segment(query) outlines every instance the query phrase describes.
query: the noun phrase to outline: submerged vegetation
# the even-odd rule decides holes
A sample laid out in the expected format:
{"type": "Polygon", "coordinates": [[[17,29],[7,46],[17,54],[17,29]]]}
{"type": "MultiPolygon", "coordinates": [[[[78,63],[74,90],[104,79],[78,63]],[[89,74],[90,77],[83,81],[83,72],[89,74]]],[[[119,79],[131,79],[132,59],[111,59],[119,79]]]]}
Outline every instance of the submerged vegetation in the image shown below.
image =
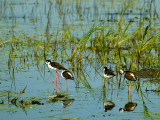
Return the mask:
{"type": "MultiPolygon", "coordinates": [[[[68,7],[68,12],[65,12],[65,7],[62,0],[55,1],[55,5],[60,18],[63,22],[62,27],[57,28],[57,30],[52,29],[51,20],[53,19],[52,10],[53,5],[51,0],[48,1],[48,14],[46,11],[47,17],[47,24],[45,30],[40,31],[36,29],[29,32],[25,30],[24,26],[17,23],[6,27],[1,24],[0,27],[3,31],[0,34],[0,54],[1,58],[0,63],[1,70],[7,68],[2,75],[9,74],[11,82],[11,87],[16,86],[15,73],[22,73],[28,71],[34,65],[39,74],[36,80],[42,79],[46,82],[45,73],[47,69],[45,65],[43,65],[46,59],[50,59],[59,62],[73,72],[75,77],[75,83],[76,89],[81,88],[86,88],[88,93],[94,91],[98,83],[94,81],[100,81],[100,95],[100,99],[103,99],[103,103],[105,101],[107,92],[107,103],[108,101],[108,89],[104,88],[106,79],[103,76],[103,67],[106,66],[114,70],[116,75],[116,81],[111,81],[106,85],[111,84],[113,93],[113,88],[112,84],[114,84],[117,89],[126,87],[125,82],[120,74],[119,76],[119,70],[122,69],[134,71],[138,79],[138,82],[132,83],[139,97],[140,96],[143,103],[144,112],[147,116],[152,117],[152,115],[148,114],[148,109],[146,104],[144,101],[145,96],[142,87],[145,83],[145,90],[156,92],[159,96],[160,85],[156,83],[160,83],[160,38],[159,15],[154,7],[155,3],[153,1],[147,4],[149,7],[149,11],[143,8],[136,10],[134,8],[135,1],[125,3],[123,2],[118,4],[112,0],[111,1],[112,5],[120,9],[120,12],[108,11],[106,17],[103,19],[95,19],[87,25],[81,25],[81,22],[77,24],[75,20],[67,23],[67,18],[61,16],[74,15],[68,7]],[[139,79],[144,79],[147,78],[144,82],[139,79]],[[155,86],[148,89],[150,85],[155,86]]],[[[49,101],[61,101],[64,107],[71,105],[74,100],[60,93],[61,94],[54,94],[52,100],[50,97],[49,101]]],[[[75,3],[75,8],[77,13],[78,19],[77,21],[83,21],[87,15],[87,10],[82,11],[82,6],[81,2],[77,0],[75,3]]],[[[24,15],[23,19],[29,19],[30,23],[36,24],[40,17],[33,19],[26,18],[24,15]]],[[[26,101],[24,100],[20,102],[24,105],[32,105],[35,101],[26,101]]],[[[23,92],[23,91],[10,101],[13,105],[23,92]]],[[[102,1],[98,2],[104,10],[109,10],[102,5],[102,1]]],[[[98,14],[98,8],[94,5],[95,12],[94,15],[98,14]]],[[[40,3],[35,2],[36,7],[32,10],[33,12],[40,3]]],[[[38,101],[38,104],[44,104],[38,101]]],[[[120,93],[116,92],[117,96],[120,93]]],[[[128,100],[129,104],[132,101],[128,100]]],[[[111,101],[112,99],[112,92],[111,94],[111,101]]],[[[3,79],[2,82],[7,80],[3,79]]],[[[68,6],[69,2],[66,6],[68,6]]]]}

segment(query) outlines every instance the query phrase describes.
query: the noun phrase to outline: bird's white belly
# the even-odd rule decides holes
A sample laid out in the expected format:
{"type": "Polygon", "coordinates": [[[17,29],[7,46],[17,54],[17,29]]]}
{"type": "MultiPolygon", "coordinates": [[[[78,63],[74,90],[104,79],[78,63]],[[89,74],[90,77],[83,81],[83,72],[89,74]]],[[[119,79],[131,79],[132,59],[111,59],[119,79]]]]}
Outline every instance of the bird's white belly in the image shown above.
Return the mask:
{"type": "Polygon", "coordinates": [[[55,70],[56,72],[58,69],[51,66],[51,65],[47,66],[51,69],[55,70]]]}
{"type": "Polygon", "coordinates": [[[106,75],[105,73],[104,77],[106,78],[110,78],[114,76],[110,75],[106,75]]]}

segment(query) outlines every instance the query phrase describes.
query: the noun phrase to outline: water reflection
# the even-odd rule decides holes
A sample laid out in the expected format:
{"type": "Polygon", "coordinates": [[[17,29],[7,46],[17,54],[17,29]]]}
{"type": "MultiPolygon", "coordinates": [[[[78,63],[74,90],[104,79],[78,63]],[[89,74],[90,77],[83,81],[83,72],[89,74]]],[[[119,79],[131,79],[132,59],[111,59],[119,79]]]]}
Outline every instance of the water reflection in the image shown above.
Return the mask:
{"type": "Polygon", "coordinates": [[[119,110],[120,112],[129,111],[127,112],[131,111],[135,111],[134,110],[137,105],[137,103],[129,102],[126,103],[124,108],[120,108],[119,110]]]}
{"type": "Polygon", "coordinates": [[[120,112],[129,111],[134,111],[134,110],[137,105],[137,103],[134,103],[130,100],[132,100],[131,95],[131,84],[129,82],[128,95],[128,101],[125,105],[124,108],[120,108],[119,110],[120,112]]]}
{"type": "Polygon", "coordinates": [[[66,107],[71,105],[73,103],[74,99],[71,99],[67,98],[67,99],[61,101],[62,103],[63,108],[67,108],[66,107]]]}
{"type": "Polygon", "coordinates": [[[108,110],[112,110],[113,108],[114,106],[115,108],[115,104],[111,101],[109,101],[107,100],[104,104],[104,111],[107,112],[108,110]]]}
{"type": "Polygon", "coordinates": [[[59,93],[54,93],[53,95],[49,96],[49,101],[47,102],[56,102],[60,101],[63,107],[63,108],[67,108],[66,107],[71,105],[73,103],[74,99],[67,96],[67,94],[59,93]]]}
{"type": "Polygon", "coordinates": [[[107,98],[105,103],[104,101],[104,111],[107,112],[108,110],[112,110],[113,108],[114,106],[115,108],[115,105],[112,101],[113,88],[112,81],[111,82],[112,91],[111,92],[111,100],[108,100],[108,83],[109,85],[108,81],[108,77],[107,80],[107,90],[106,88],[107,94],[107,98]]]}

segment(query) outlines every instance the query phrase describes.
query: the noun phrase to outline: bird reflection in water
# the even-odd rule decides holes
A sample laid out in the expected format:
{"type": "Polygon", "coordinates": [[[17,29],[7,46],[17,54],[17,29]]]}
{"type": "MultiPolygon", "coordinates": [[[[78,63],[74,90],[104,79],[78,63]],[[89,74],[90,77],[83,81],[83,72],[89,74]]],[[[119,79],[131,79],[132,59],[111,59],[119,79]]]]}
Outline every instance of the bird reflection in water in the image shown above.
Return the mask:
{"type": "Polygon", "coordinates": [[[120,112],[129,111],[127,112],[131,111],[135,111],[134,110],[137,105],[137,103],[129,102],[127,103],[126,103],[124,108],[120,108],[119,110],[120,112]]]}
{"type": "Polygon", "coordinates": [[[106,101],[104,104],[104,111],[107,112],[107,110],[112,110],[113,108],[114,106],[115,108],[115,104],[111,101],[106,101]]]}
{"type": "Polygon", "coordinates": [[[107,94],[107,98],[105,103],[104,101],[104,111],[107,112],[108,110],[112,110],[113,108],[114,106],[115,108],[115,104],[111,101],[112,99],[113,90],[113,86],[111,82],[111,85],[112,89],[111,96],[111,100],[108,100],[108,82],[109,82],[107,77],[107,90],[106,88],[107,94]]]}
{"type": "Polygon", "coordinates": [[[136,106],[137,106],[137,103],[135,103],[131,102],[131,85],[130,81],[136,81],[137,80],[134,74],[132,74],[134,73],[130,71],[126,71],[120,70],[120,73],[125,75],[123,76],[128,80],[129,80],[128,96],[128,101],[125,105],[124,108],[120,108],[119,111],[120,112],[129,111],[127,112],[134,111],[136,106]]]}
{"type": "Polygon", "coordinates": [[[74,99],[65,99],[67,100],[63,100],[61,101],[63,108],[67,108],[66,107],[71,105],[73,103],[74,99]]]}
{"type": "Polygon", "coordinates": [[[49,96],[49,98],[48,102],[56,102],[60,101],[62,104],[63,108],[67,108],[66,107],[71,105],[73,103],[74,99],[72,98],[67,97],[67,95],[62,93],[54,93],[53,95],[49,96]]]}

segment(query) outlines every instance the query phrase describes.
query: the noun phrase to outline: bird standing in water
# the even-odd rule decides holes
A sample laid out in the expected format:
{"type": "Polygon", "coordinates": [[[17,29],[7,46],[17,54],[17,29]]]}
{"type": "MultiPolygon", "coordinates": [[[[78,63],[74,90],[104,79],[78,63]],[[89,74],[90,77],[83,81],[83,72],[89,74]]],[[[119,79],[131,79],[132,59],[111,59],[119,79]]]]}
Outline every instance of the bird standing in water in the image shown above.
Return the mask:
{"type": "Polygon", "coordinates": [[[60,89],[57,85],[57,80],[60,75],[61,74],[57,71],[59,70],[63,70],[67,69],[65,68],[57,62],[51,62],[50,60],[46,60],[46,62],[45,62],[48,66],[49,68],[55,71],[56,71],[56,77],[52,82],[56,87],[56,92],[58,87],[59,91],[60,93],[60,89]],[[56,85],[54,82],[56,79],[56,85]],[[57,74],[58,72],[58,76],[57,74]]]}
{"type": "Polygon", "coordinates": [[[129,93],[130,93],[129,97],[131,98],[131,85],[130,81],[136,81],[137,80],[133,72],[131,71],[126,71],[120,70],[120,72],[119,70],[120,74],[124,74],[124,76],[128,81],[129,79],[129,93]]]}

